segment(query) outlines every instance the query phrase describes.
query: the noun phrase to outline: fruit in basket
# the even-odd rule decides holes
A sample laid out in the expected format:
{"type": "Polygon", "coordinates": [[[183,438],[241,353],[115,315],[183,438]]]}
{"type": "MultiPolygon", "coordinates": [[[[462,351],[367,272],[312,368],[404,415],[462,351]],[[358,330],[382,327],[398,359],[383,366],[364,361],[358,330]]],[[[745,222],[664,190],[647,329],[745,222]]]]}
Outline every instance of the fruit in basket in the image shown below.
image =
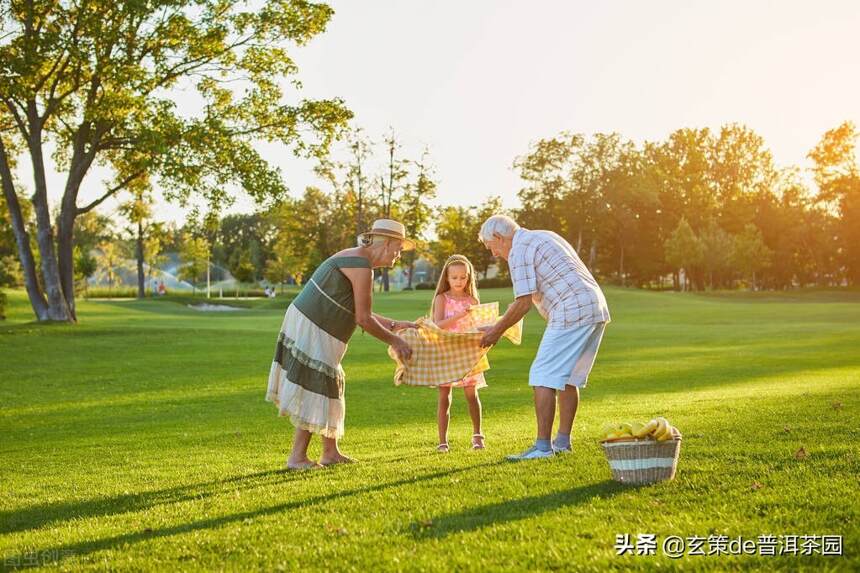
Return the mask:
{"type": "Polygon", "coordinates": [[[601,433],[602,436],[601,441],[614,441],[640,439],[649,439],[661,442],[679,438],[681,435],[678,429],[670,424],[666,418],[662,417],[657,417],[646,423],[637,422],[627,423],[608,423],[603,426],[601,433]]]}
{"type": "Polygon", "coordinates": [[[671,437],[671,426],[666,419],[662,417],[655,418],[658,423],[657,429],[653,432],[653,436],[655,440],[660,441],[665,441],[671,437]]]}
{"type": "Polygon", "coordinates": [[[603,440],[611,440],[626,437],[632,437],[632,428],[630,423],[613,423],[604,425],[603,430],[603,440]]]}
{"type": "Polygon", "coordinates": [[[634,431],[633,435],[637,438],[643,438],[647,436],[653,432],[657,428],[658,424],[656,420],[653,419],[646,424],[642,424],[640,429],[638,431],[634,431]]]}

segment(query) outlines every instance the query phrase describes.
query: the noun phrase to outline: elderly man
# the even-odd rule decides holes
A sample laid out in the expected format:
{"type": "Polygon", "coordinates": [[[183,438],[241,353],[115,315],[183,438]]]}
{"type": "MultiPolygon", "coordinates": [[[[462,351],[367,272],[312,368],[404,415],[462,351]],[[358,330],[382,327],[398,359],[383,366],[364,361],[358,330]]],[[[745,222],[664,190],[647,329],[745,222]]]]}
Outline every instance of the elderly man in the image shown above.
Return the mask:
{"type": "Polygon", "coordinates": [[[537,439],[534,445],[521,454],[509,456],[512,461],[551,457],[555,453],[571,451],[570,434],[579,403],[579,390],[585,386],[599,347],[606,324],[610,321],[609,311],[602,291],[571,245],[555,232],[523,229],[511,217],[495,215],[484,221],[478,238],[497,257],[507,259],[516,299],[496,324],[486,330],[481,342],[482,346],[494,346],[504,331],[527,314],[533,302],[548,323],[529,374],[529,384],[533,387],[537,427],[537,439]],[[559,425],[555,440],[550,441],[558,395],[559,425]]]}

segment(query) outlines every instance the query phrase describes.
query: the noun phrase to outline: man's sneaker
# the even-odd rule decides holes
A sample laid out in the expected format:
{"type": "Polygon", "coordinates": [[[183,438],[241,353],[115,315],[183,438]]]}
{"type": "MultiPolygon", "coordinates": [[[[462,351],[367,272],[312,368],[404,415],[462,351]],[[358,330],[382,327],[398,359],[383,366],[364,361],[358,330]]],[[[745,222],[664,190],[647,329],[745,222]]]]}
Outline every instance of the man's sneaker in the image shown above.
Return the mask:
{"type": "Polygon", "coordinates": [[[551,458],[554,454],[552,449],[545,451],[538,449],[535,445],[520,454],[516,454],[507,456],[507,459],[511,461],[518,461],[543,458],[551,458]]]}
{"type": "Polygon", "coordinates": [[[565,454],[572,453],[572,446],[562,447],[557,446],[555,440],[552,443],[552,450],[554,454],[565,454]]]}

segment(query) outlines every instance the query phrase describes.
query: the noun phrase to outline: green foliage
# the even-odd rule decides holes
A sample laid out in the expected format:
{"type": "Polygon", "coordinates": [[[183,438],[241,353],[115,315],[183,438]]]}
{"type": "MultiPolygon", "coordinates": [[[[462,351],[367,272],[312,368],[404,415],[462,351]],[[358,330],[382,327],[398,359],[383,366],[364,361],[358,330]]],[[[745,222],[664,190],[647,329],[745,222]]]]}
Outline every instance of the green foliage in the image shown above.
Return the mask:
{"type": "MultiPolygon", "coordinates": [[[[0,46],[0,122],[4,135],[0,152],[0,175],[11,188],[17,185],[10,171],[21,153],[29,152],[36,188],[32,196],[38,217],[38,237],[47,238],[52,224],[41,144],[28,146],[26,142],[50,142],[56,163],[67,175],[56,232],[58,249],[40,243],[44,261],[40,268],[48,294],[33,291],[32,304],[40,319],[69,320],[73,293],[59,291],[60,282],[71,282],[73,220],[124,190],[147,190],[150,180],[157,181],[168,199],[186,205],[196,196],[214,212],[232,203],[237,188],[262,205],[285,198],[287,190],[279,170],[261,157],[256,144],[261,141],[277,142],[300,157],[323,157],[352,116],[340,99],[298,99],[291,93],[299,90],[298,67],[289,53],[323,32],[334,11],[329,6],[302,1],[264,0],[251,4],[235,1],[118,2],[95,0],[88,2],[15,2],[2,11],[4,40],[0,46]],[[103,194],[87,204],[76,203],[81,186],[93,164],[103,165],[111,172],[103,194]],[[175,103],[174,90],[193,90],[200,101],[193,114],[181,115],[175,103]]],[[[132,208],[132,219],[142,215],[132,208]]]]}
{"type": "Polygon", "coordinates": [[[180,268],[178,276],[181,280],[185,280],[192,284],[195,290],[199,281],[203,279],[205,275],[209,261],[209,245],[207,241],[204,237],[196,237],[188,233],[184,233],[182,240],[182,244],[180,254],[180,259],[183,264],[180,268]]]}
{"type": "Polygon", "coordinates": [[[7,302],[7,295],[0,289],[0,320],[5,320],[6,316],[5,314],[7,302]]]}
{"type": "Polygon", "coordinates": [[[764,243],[760,230],[754,224],[748,224],[742,233],[735,237],[732,261],[744,278],[749,279],[754,290],[756,286],[756,274],[771,265],[772,251],[764,243]]]}
{"type": "Polygon", "coordinates": [[[15,255],[5,255],[0,258],[0,286],[14,287],[21,286],[25,283],[20,263],[15,255]]]}
{"type": "Polygon", "coordinates": [[[666,254],[666,260],[677,269],[685,269],[688,273],[702,264],[704,256],[702,244],[693,231],[686,219],[682,218],[674,231],[665,244],[666,254]]]}

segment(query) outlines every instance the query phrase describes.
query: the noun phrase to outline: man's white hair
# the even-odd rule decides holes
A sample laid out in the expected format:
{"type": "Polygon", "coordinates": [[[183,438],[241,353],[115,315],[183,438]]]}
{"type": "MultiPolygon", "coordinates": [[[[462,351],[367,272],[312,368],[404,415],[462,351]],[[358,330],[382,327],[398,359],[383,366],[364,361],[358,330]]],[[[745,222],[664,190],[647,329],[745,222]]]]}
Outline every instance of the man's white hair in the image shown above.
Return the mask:
{"type": "Polygon", "coordinates": [[[494,233],[504,237],[512,237],[520,227],[512,218],[505,215],[501,215],[497,214],[490,217],[483,223],[478,236],[479,240],[485,243],[493,238],[494,233]]]}

